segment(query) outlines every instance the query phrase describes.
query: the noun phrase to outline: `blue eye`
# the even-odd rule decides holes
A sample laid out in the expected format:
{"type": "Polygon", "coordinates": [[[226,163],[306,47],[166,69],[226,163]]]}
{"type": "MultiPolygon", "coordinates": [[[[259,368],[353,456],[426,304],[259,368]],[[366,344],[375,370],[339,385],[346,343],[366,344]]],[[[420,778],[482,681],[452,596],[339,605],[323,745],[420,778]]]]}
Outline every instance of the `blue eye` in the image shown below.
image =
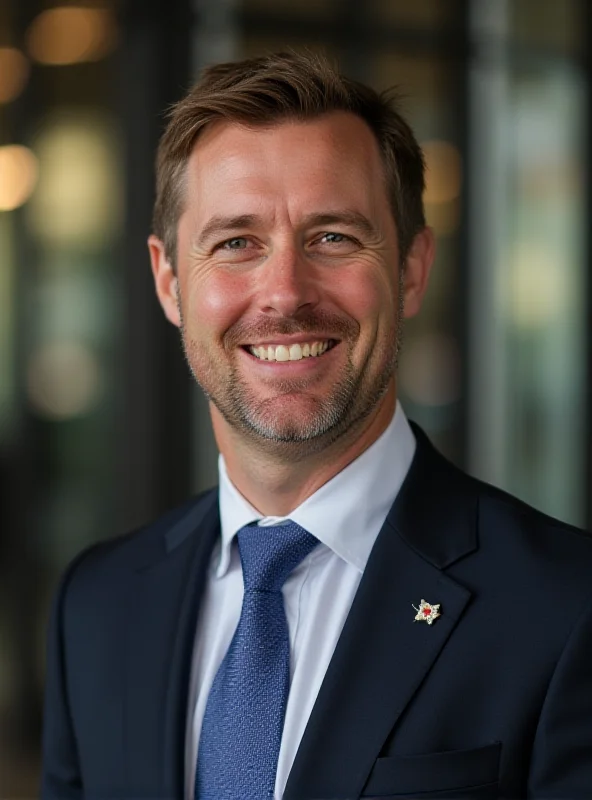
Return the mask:
{"type": "Polygon", "coordinates": [[[349,238],[343,234],[331,232],[326,232],[328,233],[323,234],[322,239],[326,241],[336,243],[341,243],[349,238]]]}
{"type": "Polygon", "coordinates": [[[222,245],[223,248],[231,250],[245,249],[247,245],[247,240],[243,237],[234,237],[224,242],[222,245]]]}

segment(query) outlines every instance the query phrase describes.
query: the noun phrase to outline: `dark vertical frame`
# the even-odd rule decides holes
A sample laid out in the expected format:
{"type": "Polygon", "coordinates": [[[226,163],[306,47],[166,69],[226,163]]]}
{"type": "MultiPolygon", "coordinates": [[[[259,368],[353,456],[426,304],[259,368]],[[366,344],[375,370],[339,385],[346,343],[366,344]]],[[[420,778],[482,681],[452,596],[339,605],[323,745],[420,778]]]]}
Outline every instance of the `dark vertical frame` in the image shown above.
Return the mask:
{"type": "MultiPolygon", "coordinates": [[[[32,634],[38,624],[40,610],[43,606],[45,589],[49,579],[38,539],[38,517],[43,501],[43,483],[47,467],[45,456],[46,429],[31,411],[26,387],[28,358],[31,347],[31,333],[34,327],[28,287],[35,282],[39,261],[36,245],[27,232],[23,207],[12,212],[15,225],[15,270],[13,290],[14,311],[15,421],[13,444],[3,478],[6,505],[2,510],[2,548],[6,574],[0,570],[9,604],[7,617],[17,669],[11,706],[13,716],[8,721],[10,751],[27,752],[37,745],[41,719],[41,696],[37,673],[38,655],[37,642],[32,634]]],[[[26,92],[12,104],[10,141],[27,144],[35,119],[46,102],[38,72],[32,69],[26,92]]],[[[27,28],[38,9],[36,0],[13,0],[11,20],[17,46],[21,46],[27,28]]]]}
{"type": "Polygon", "coordinates": [[[126,194],[126,216],[122,258],[125,285],[124,338],[120,367],[123,402],[121,417],[120,456],[120,517],[122,530],[142,524],[188,496],[191,480],[191,380],[182,355],[178,332],[165,319],[155,297],[146,243],[150,231],[154,188],[154,158],[158,141],[163,129],[166,111],[183,93],[190,79],[192,16],[188,0],[129,0],[122,17],[123,43],[117,72],[121,77],[119,92],[120,119],[123,127],[126,194]]]}
{"type": "Polygon", "coordinates": [[[471,207],[470,184],[467,178],[471,170],[470,131],[470,62],[472,55],[470,31],[470,0],[460,0],[458,10],[458,27],[462,61],[459,70],[460,91],[459,96],[459,137],[458,144],[462,156],[463,170],[463,181],[461,195],[461,224],[459,234],[459,271],[457,320],[458,324],[457,334],[461,356],[461,395],[459,416],[460,420],[458,435],[458,464],[466,469],[469,463],[469,406],[470,394],[469,379],[470,359],[469,338],[470,324],[469,313],[470,291],[470,221],[471,207]]]}
{"type": "MultiPolygon", "coordinates": [[[[586,359],[585,374],[585,394],[584,398],[586,419],[584,427],[585,465],[586,472],[584,485],[587,489],[585,503],[585,522],[587,530],[592,531],[592,276],[592,233],[589,224],[586,228],[585,255],[585,327],[586,337],[584,350],[586,359]]],[[[584,53],[583,66],[586,91],[585,125],[584,140],[586,144],[585,161],[585,213],[584,218],[588,219],[592,201],[592,36],[592,18],[588,0],[580,0],[580,11],[584,32],[584,53]]]]}

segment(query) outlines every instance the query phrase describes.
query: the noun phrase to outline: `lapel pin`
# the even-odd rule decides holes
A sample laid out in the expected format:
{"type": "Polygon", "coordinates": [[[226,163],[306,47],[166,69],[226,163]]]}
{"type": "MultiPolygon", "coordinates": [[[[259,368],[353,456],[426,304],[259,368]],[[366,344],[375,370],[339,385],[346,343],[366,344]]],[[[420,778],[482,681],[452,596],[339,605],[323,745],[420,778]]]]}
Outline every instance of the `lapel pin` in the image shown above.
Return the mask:
{"type": "Polygon", "coordinates": [[[440,609],[440,604],[431,604],[422,599],[419,608],[412,606],[417,613],[413,621],[425,621],[430,626],[437,618],[441,616],[439,609],[440,609]]]}

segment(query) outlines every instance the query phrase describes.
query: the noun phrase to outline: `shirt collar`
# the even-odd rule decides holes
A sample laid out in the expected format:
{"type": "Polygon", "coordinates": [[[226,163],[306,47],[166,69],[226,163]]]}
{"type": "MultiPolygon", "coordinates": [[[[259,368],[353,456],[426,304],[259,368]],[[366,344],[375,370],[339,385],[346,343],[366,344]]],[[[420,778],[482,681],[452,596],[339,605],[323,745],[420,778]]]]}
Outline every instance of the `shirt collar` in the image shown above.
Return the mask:
{"type": "Polygon", "coordinates": [[[303,527],[350,565],[363,572],[375,540],[406,476],[414,456],[416,445],[415,438],[399,402],[389,425],[377,440],[357,458],[309,497],[286,517],[263,517],[240,493],[229,478],[223,456],[219,455],[219,494],[221,529],[220,557],[216,570],[216,577],[222,577],[228,569],[233,538],[242,527],[256,521],[261,525],[274,525],[288,518],[303,527]]]}

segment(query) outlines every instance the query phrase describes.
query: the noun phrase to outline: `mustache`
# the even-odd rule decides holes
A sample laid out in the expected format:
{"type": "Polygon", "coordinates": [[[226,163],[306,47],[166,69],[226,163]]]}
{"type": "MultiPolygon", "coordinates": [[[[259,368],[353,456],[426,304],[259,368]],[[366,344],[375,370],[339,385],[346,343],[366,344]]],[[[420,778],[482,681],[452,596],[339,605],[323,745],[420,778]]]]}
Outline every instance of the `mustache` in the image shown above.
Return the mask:
{"type": "Polygon", "coordinates": [[[341,340],[354,339],[359,333],[359,324],[352,319],[325,311],[303,313],[293,317],[269,318],[265,317],[255,321],[239,321],[229,328],[224,337],[225,346],[230,349],[249,343],[255,343],[260,340],[272,338],[276,335],[290,335],[309,334],[313,338],[329,338],[341,340]]]}

